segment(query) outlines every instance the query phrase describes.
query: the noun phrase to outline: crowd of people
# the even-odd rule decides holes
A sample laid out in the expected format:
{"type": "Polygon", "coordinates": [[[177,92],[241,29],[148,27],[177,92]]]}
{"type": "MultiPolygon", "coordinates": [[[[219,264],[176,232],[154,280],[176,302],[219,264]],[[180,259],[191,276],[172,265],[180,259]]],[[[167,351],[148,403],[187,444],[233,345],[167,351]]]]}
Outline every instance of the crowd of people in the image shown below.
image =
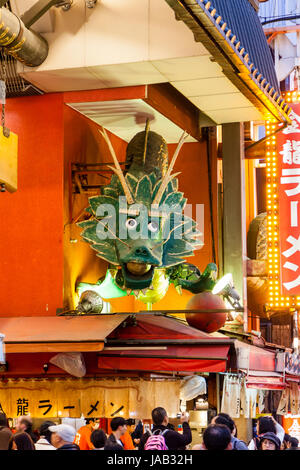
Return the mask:
{"type": "Polygon", "coordinates": [[[20,416],[13,431],[8,427],[6,415],[0,412],[0,450],[108,450],[112,451],[135,450],[183,450],[187,449],[220,451],[229,450],[298,450],[298,440],[287,434],[279,423],[272,416],[263,416],[258,419],[255,435],[248,445],[237,437],[237,429],[234,421],[228,414],[220,413],[214,417],[203,433],[203,443],[194,445],[191,449],[192,435],[187,414],[183,413],[180,418],[182,425],[182,433],[175,431],[174,426],[170,424],[166,410],[160,406],[152,410],[153,427],[143,432],[143,425],[140,420],[136,426],[134,420],[126,420],[122,417],[114,417],[110,423],[111,432],[108,436],[105,431],[99,428],[99,419],[87,419],[86,424],[76,431],[70,424],[56,424],[51,421],[44,421],[40,427],[39,433],[33,431],[31,418],[27,416],[20,416]]]}

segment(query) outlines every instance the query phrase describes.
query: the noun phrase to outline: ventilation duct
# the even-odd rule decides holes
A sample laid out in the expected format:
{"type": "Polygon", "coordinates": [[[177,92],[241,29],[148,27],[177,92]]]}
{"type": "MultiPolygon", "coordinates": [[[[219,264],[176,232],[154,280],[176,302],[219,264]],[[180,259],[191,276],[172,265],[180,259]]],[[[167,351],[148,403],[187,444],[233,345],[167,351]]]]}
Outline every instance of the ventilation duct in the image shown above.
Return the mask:
{"type": "Polygon", "coordinates": [[[25,27],[24,23],[14,14],[9,9],[2,7],[0,10],[0,47],[4,48],[7,53],[11,55],[17,60],[23,63],[27,66],[32,67],[38,66],[42,64],[48,55],[48,43],[42,36],[25,27]]]}

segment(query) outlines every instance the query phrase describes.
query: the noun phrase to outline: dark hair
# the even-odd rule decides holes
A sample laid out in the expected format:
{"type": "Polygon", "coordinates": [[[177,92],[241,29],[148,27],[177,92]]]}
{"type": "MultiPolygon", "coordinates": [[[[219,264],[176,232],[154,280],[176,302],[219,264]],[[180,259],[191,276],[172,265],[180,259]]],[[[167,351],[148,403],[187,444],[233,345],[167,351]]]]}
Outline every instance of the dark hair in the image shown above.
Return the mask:
{"type": "Polygon", "coordinates": [[[292,448],[297,448],[299,444],[299,442],[297,438],[293,437],[290,436],[291,449],[292,448]]]}
{"type": "Polygon", "coordinates": [[[14,441],[17,447],[17,450],[35,450],[35,447],[33,442],[30,436],[25,432],[19,432],[21,433],[17,433],[12,436],[9,442],[8,450],[12,450],[12,445],[14,441]]]}
{"type": "Polygon", "coordinates": [[[92,431],[90,439],[95,448],[98,449],[104,447],[106,443],[107,439],[107,437],[105,433],[102,429],[97,429],[97,430],[92,431]]]}
{"type": "Polygon", "coordinates": [[[36,443],[39,438],[38,434],[35,434],[37,433],[33,431],[32,426],[32,421],[30,417],[24,416],[23,416],[20,421],[20,424],[25,424],[26,426],[25,432],[29,435],[33,442],[36,443]]]}
{"type": "Polygon", "coordinates": [[[0,426],[3,426],[8,427],[7,418],[5,413],[1,412],[0,415],[0,426]]]}
{"type": "Polygon", "coordinates": [[[133,419],[128,419],[127,418],[126,423],[128,426],[132,426],[135,425],[135,420],[133,419]]]}
{"type": "Polygon", "coordinates": [[[259,425],[259,434],[263,434],[269,432],[276,434],[276,427],[274,422],[271,417],[261,417],[258,419],[259,425]]]}
{"type": "Polygon", "coordinates": [[[154,424],[157,425],[161,425],[167,415],[167,413],[165,409],[161,407],[158,407],[152,410],[152,419],[154,424]]]}
{"type": "Polygon", "coordinates": [[[108,438],[104,449],[104,450],[115,451],[124,450],[124,448],[120,445],[116,443],[111,442],[108,438]]]}
{"type": "Polygon", "coordinates": [[[229,429],[226,425],[220,424],[211,424],[205,429],[203,436],[203,441],[205,446],[207,450],[215,450],[217,451],[226,450],[231,441],[231,435],[229,429]]]}
{"type": "Polygon", "coordinates": [[[94,423],[96,420],[96,418],[87,418],[85,419],[86,425],[87,425],[92,422],[94,423]]]}
{"type": "Polygon", "coordinates": [[[235,425],[234,421],[232,419],[228,414],[224,413],[219,413],[216,417],[214,421],[215,424],[222,424],[228,427],[231,433],[234,431],[235,425]]]}
{"type": "Polygon", "coordinates": [[[45,436],[43,437],[51,444],[51,433],[48,428],[51,426],[55,426],[55,423],[51,421],[46,421],[41,424],[40,429],[39,431],[41,436],[45,436]]]}
{"type": "Polygon", "coordinates": [[[126,420],[124,418],[120,417],[116,417],[111,420],[110,426],[113,432],[117,430],[119,426],[123,426],[126,425],[126,420]]]}

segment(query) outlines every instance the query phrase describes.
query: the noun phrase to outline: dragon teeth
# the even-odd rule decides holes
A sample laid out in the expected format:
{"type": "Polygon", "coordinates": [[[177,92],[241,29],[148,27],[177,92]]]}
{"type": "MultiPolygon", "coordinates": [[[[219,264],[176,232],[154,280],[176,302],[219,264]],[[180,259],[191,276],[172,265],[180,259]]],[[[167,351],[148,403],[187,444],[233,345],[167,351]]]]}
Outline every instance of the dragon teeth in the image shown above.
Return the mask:
{"type": "Polygon", "coordinates": [[[182,296],[182,287],[179,285],[176,286],[176,290],[180,296],[181,294],[182,296]]]}

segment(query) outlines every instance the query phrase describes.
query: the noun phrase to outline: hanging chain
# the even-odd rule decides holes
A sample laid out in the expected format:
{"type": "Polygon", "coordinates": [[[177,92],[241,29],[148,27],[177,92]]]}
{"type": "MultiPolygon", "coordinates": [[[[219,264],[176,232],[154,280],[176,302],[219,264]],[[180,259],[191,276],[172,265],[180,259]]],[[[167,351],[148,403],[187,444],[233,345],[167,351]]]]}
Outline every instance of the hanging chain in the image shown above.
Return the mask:
{"type": "Polygon", "coordinates": [[[1,51],[1,101],[2,105],[1,122],[2,127],[3,131],[3,135],[8,138],[10,134],[10,130],[5,126],[5,113],[6,91],[7,69],[7,58],[6,53],[3,48],[1,51]]]}

